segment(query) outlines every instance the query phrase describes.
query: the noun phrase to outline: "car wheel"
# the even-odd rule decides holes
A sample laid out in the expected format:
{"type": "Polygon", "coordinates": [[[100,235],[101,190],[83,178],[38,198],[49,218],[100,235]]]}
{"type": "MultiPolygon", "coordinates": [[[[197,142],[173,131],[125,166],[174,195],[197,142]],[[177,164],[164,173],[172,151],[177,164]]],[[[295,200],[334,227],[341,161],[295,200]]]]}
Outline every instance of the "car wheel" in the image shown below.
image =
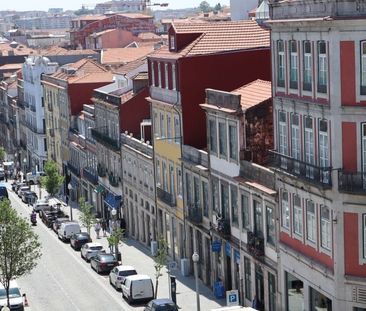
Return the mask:
{"type": "Polygon", "coordinates": [[[131,296],[128,296],[128,303],[131,304],[132,304],[133,300],[131,296]]]}

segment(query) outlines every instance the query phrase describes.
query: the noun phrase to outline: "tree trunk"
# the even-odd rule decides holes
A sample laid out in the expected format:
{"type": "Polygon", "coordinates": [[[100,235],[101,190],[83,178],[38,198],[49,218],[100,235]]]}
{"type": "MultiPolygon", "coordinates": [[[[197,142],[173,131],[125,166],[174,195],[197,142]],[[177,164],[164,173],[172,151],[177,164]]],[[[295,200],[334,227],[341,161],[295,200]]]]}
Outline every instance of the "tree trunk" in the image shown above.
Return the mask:
{"type": "Polygon", "coordinates": [[[158,278],[156,278],[155,292],[154,299],[158,298],[157,297],[158,287],[158,278]]]}
{"type": "Polygon", "coordinates": [[[7,301],[7,305],[9,308],[10,310],[10,302],[9,293],[10,281],[7,287],[6,285],[6,291],[7,301]]]}

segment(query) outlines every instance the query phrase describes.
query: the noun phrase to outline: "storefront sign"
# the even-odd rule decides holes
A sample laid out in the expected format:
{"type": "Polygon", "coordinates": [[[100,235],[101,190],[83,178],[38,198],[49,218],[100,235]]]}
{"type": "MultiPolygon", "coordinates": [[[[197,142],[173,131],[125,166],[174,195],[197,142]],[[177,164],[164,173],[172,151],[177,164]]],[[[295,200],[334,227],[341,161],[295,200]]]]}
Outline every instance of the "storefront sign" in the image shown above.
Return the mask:
{"type": "Polygon", "coordinates": [[[225,250],[226,256],[231,257],[231,246],[229,242],[226,242],[225,246],[225,250]]]}
{"type": "Polygon", "coordinates": [[[221,250],[221,241],[219,240],[215,240],[217,241],[212,241],[212,252],[220,252],[221,250]]]}

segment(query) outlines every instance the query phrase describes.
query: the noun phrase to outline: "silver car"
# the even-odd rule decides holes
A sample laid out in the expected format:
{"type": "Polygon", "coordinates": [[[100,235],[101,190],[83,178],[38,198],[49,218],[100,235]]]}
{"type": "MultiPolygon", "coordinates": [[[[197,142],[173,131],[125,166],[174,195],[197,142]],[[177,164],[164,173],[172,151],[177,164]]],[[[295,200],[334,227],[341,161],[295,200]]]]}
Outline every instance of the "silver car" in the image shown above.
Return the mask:
{"type": "Polygon", "coordinates": [[[97,242],[92,242],[84,244],[81,248],[81,257],[87,261],[88,263],[92,257],[101,252],[105,253],[105,250],[103,249],[103,245],[97,242]]]}
{"type": "Polygon", "coordinates": [[[126,277],[132,275],[136,275],[137,273],[134,267],[132,266],[125,266],[121,265],[113,268],[109,275],[109,283],[117,289],[121,289],[121,285],[124,281],[126,277]]]}

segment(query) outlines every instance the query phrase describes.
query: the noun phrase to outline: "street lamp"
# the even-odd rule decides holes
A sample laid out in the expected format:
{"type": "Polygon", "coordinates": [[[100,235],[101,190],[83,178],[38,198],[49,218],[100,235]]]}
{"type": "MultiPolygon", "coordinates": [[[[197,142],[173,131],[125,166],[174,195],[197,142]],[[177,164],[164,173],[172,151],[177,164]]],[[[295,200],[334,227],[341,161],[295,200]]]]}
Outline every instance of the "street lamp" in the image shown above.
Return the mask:
{"type": "MultiPolygon", "coordinates": [[[[72,207],[70,202],[68,202],[70,207],[70,218],[71,222],[73,220],[72,207]]],[[[73,187],[70,182],[68,185],[69,195],[70,198],[70,191],[74,190],[73,189],[73,187]]],[[[69,199],[68,201],[70,201],[69,199]]]]}
{"type": "Polygon", "coordinates": [[[27,166],[26,168],[27,160],[26,158],[23,159],[24,169],[23,178],[25,178],[25,176],[24,176],[26,172],[27,166]]]}
{"type": "MultiPolygon", "coordinates": [[[[112,224],[113,230],[113,234],[117,236],[117,221],[116,223],[117,210],[113,208],[111,211],[112,218],[113,220],[112,224]]],[[[116,240],[115,249],[115,257],[117,261],[118,259],[118,243],[116,240]]]]}
{"type": "Polygon", "coordinates": [[[198,270],[199,254],[196,252],[194,252],[192,256],[192,260],[194,264],[195,284],[196,282],[196,297],[197,311],[200,311],[200,305],[199,288],[198,270]]]}

